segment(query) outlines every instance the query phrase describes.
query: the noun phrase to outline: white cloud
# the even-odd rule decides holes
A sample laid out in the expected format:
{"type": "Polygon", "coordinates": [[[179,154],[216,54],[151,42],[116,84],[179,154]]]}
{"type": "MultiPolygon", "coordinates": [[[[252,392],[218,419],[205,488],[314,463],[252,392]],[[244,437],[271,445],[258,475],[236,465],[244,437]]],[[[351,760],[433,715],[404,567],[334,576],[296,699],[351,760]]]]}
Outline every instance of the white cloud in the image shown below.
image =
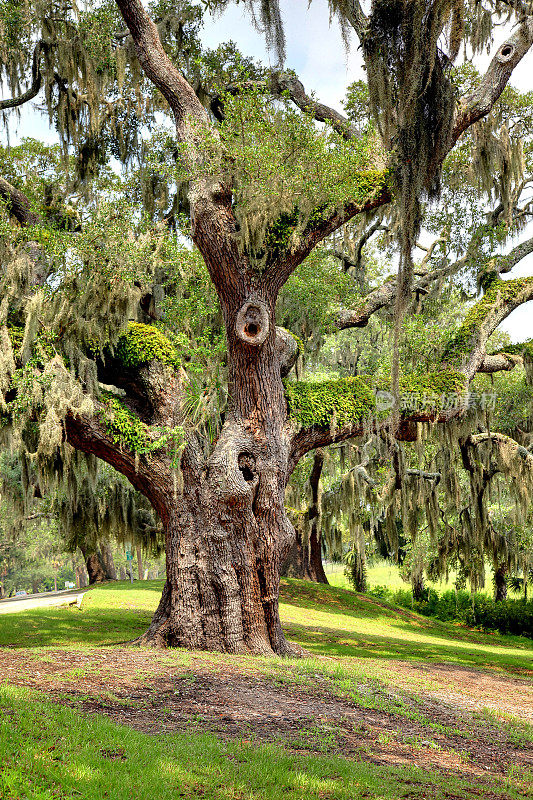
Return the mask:
{"type": "MultiPolygon", "coordinates": [[[[338,23],[334,20],[330,23],[328,7],[325,0],[314,1],[309,7],[307,0],[294,0],[281,3],[287,46],[286,67],[294,69],[309,92],[314,91],[321,101],[340,110],[347,85],[362,76],[361,59],[357,51],[357,41],[354,37],[348,51],[344,45],[338,23]]],[[[203,43],[210,47],[215,47],[223,41],[233,40],[246,55],[255,57],[272,66],[277,64],[276,54],[268,51],[264,43],[264,37],[254,29],[249,15],[239,6],[230,6],[221,16],[206,15],[204,28],[201,36],[203,43]]]]}

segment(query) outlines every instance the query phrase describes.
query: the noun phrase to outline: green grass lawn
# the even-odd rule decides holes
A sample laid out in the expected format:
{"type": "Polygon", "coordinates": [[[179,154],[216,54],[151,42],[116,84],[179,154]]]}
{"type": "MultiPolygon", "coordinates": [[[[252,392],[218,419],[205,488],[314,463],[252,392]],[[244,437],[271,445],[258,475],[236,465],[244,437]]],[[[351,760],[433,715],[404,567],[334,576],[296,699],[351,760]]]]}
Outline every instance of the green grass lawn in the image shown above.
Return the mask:
{"type": "MultiPolygon", "coordinates": [[[[97,714],[86,714],[50,699],[53,680],[44,673],[38,691],[6,681],[0,686],[0,800],[59,800],[121,798],[196,798],[258,800],[323,798],[327,800],[426,798],[460,800],[472,797],[473,781],[456,770],[419,766],[414,741],[412,762],[373,763],[371,739],[357,757],[348,758],[325,745],[320,752],[305,752],[305,746],[278,742],[262,743],[246,736],[229,739],[200,731],[195,723],[185,732],[153,735],[120,725],[97,714]]],[[[160,655],[147,652],[143,680],[150,682],[150,664],[158,663],[173,674],[186,670],[193,676],[197,666],[223,673],[229,669],[261,676],[279,686],[315,688],[318,678],[332,695],[349,699],[354,705],[421,725],[425,731],[421,747],[430,739],[438,750],[442,733],[453,736],[455,722],[437,724],[417,702],[418,692],[437,686],[438,676],[415,672],[420,666],[449,664],[450,669],[488,670],[502,680],[533,679],[533,641],[525,639],[486,634],[431,620],[344,589],[283,580],[280,612],[287,635],[311,652],[309,659],[289,660],[167,651],[160,655]],[[396,673],[400,662],[415,671],[399,688],[396,673]]],[[[30,676],[38,660],[62,660],[56,649],[88,657],[131,640],[145,629],[160,597],[162,581],[110,584],[88,591],[80,610],[73,608],[33,610],[0,616],[0,648],[23,659],[30,676]]],[[[522,769],[501,774],[490,791],[486,788],[476,795],[501,799],[530,797],[527,774],[522,769]]],[[[508,733],[523,748],[533,743],[533,728],[515,719],[481,711],[480,724],[508,733]]],[[[69,672],[73,687],[84,666],[69,672]]],[[[332,734],[320,727],[319,735],[326,744],[332,734]]],[[[475,735],[464,727],[460,739],[475,735]]]]}
{"type": "MultiPolygon", "coordinates": [[[[410,585],[403,580],[397,565],[384,561],[377,561],[367,567],[367,580],[369,588],[377,586],[385,586],[393,591],[397,589],[409,589],[410,585]]],[[[325,564],[325,571],[331,585],[341,588],[351,589],[350,584],[344,573],[344,564],[330,563],[325,564]]],[[[426,581],[427,586],[435,589],[440,593],[455,588],[456,573],[452,570],[448,575],[448,579],[444,578],[438,581],[426,581]]],[[[485,574],[485,588],[480,592],[493,596],[492,577],[491,569],[487,568],[485,574]]],[[[508,592],[510,597],[519,597],[521,592],[515,592],[509,587],[508,592]]]]}
{"type": "MultiPolygon", "coordinates": [[[[533,665],[533,641],[525,638],[482,633],[451,624],[429,619],[378,600],[334,587],[311,584],[283,578],[280,607],[285,628],[290,639],[299,643],[314,655],[357,659],[447,661],[464,665],[484,667],[488,665],[504,670],[531,669],[533,665]]],[[[117,582],[91,590],[85,595],[81,612],[76,607],[31,610],[0,616],[0,647],[23,648],[60,647],[93,647],[123,644],[140,635],[146,628],[159,600],[163,581],[137,583],[117,582]]]]}
{"type": "Polygon", "coordinates": [[[412,612],[398,609],[387,603],[346,590],[321,586],[303,587],[296,582],[287,581],[282,592],[282,616],[290,638],[296,640],[306,648],[316,654],[358,658],[445,661],[472,666],[484,667],[488,665],[511,671],[522,668],[526,670],[533,668],[533,641],[524,637],[515,637],[477,632],[452,624],[428,619],[412,612]]]}
{"type": "Polygon", "coordinates": [[[0,647],[35,647],[60,646],[64,647],[93,646],[124,643],[133,639],[145,630],[161,596],[163,580],[131,583],[126,581],[109,584],[90,591],[84,597],[81,611],[75,607],[34,609],[0,616],[0,647]]]}
{"type": "MultiPolygon", "coordinates": [[[[443,776],[427,774],[415,767],[390,768],[332,757],[289,753],[281,747],[270,745],[257,746],[242,741],[224,742],[211,735],[148,736],[97,717],[83,717],[67,708],[54,706],[33,693],[4,687],[0,695],[0,797],[7,799],[64,800],[75,798],[127,800],[173,800],[177,798],[200,798],[252,800],[259,797],[267,800],[325,798],[352,800],[359,798],[405,798],[406,787],[411,787],[409,797],[445,797],[447,782],[443,776]]],[[[452,782],[458,791],[468,791],[468,782],[459,780],[452,782]]]]}

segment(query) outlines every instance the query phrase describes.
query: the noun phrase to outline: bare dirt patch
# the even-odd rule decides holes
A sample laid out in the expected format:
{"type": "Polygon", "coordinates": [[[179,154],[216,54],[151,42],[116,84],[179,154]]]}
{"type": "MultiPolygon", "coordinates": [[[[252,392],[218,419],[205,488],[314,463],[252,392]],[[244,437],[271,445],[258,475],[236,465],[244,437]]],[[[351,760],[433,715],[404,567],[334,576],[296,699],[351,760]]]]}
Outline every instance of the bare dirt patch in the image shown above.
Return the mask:
{"type": "Polygon", "coordinates": [[[489,670],[485,671],[446,663],[424,663],[414,664],[406,662],[394,661],[387,665],[394,677],[394,684],[410,691],[420,679],[422,694],[466,710],[477,711],[488,709],[494,712],[515,716],[523,721],[533,724],[533,685],[531,681],[533,670],[530,674],[530,680],[501,675],[489,670]],[[431,682],[431,689],[424,686],[425,681],[431,682]]]}
{"type": "MultiPolygon", "coordinates": [[[[505,702],[506,708],[530,714],[531,686],[523,681],[448,665],[393,663],[395,694],[380,693],[378,707],[364,707],[332,695],[327,683],[318,674],[311,687],[284,683],[280,685],[257,674],[241,672],[237,664],[205,662],[199,654],[188,657],[182,662],[153,651],[124,648],[105,648],[87,651],[49,651],[34,655],[26,651],[0,650],[0,681],[37,688],[85,713],[101,713],[120,723],[150,734],[177,732],[210,732],[222,737],[262,742],[275,741],[296,752],[333,753],[381,764],[409,764],[469,777],[478,783],[508,775],[511,768],[521,773],[533,770],[533,748],[530,743],[517,742],[501,727],[475,717],[475,709],[505,702]],[[417,677],[430,678],[437,688],[410,695],[417,677]],[[398,708],[398,686],[408,689],[401,694],[402,711],[398,708]]],[[[375,686],[368,693],[375,696],[375,686]]]]}
{"type": "Polygon", "coordinates": [[[452,769],[456,772],[480,776],[487,773],[506,774],[511,764],[533,768],[533,752],[516,748],[499,730],[484,731],[473,718],[468,719],[437,703],[416,705],[420,720],[376,709],[363,708],[323,693],[313,693],[301,688],[281,688],[263,679],[231,673],[227,674],[197,673],[191,677],[169,676],[117,696],[115,701],[84,698],[71,691],[67,700],[80,704],[84,711],[104,713],[119,722],[151,734],[178,731],[208,731],[227,738],[237,737],[262,741],[282,741],[292,749],[313,752],[335,752],[351,757],[357,756],[378,763],[401,763],[452,769]],[[437,727],[428,726],[427,721],[433,722],[437,727]]]}

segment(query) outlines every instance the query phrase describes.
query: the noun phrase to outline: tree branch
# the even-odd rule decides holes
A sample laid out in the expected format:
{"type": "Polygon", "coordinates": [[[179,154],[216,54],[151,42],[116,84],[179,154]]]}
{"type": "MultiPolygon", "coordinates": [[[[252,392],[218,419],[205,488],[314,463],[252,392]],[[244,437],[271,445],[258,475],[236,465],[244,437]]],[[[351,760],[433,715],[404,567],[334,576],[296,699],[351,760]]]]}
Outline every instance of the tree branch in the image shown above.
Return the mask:
{"type": "Polygon", "coordinates": [[[354,309],[344,309],[339,312],[335,321],[336,327],[340,330],[359,327],[365,327],[374,313],[383,307],[390,306],[393,302],[396,296],[397,282],[396,277],[392,277],[376,289],[372,291],[358,307],[354,309]]]}
{"type": "Polygon", "coordinates": [[[210,122],[207,112],[198,99],[193,89],[169,58],[162,45],[156,25],[145,10],[141,0],[116,0],[133,39],[140,64],[147,76],[161,92],[169,104],[175,119],[177,136],[184,149],[183,158],[191,173],[200,176],[191,180],[189,188],[189,197],[193,240],[202,254],[211,277],[218,291],[241,302],[244,290],[242,278],[244,269],[235,234],[236,224],[231,205],[232,197],[230,189],[215,176],[203,174],[205,144],[200,133],[209,130],[216,141],[217,133],[210,122]]]}
{"type": "Polygon", "coordinates": [[[407,469],[404,474],[410,477],[415,477],[428,480],[435,481],[435,487],[438,485],[442,477],[441,472],[428,472],[421,470],[407,469]]]}
{"type": "MultiPolygon", "coordinates": [[[[533,43],[533,16],[528,16],[520,24],[517,30],[500,46],[479,86],[471,93],[463,98],[457,113],[449,148],[451,150],[459,137],[465,130],[488,114],[501,95],[511,76],[514,69],[531,47],[533,43]]],[[[392,197],[389,187],[385,186],[374,198],[360,204],[348,203],[339,211],[335,211],[319,225],[315,225],[302,235],[299,245],[290,253],[276,260],[269,269],[270,276],[279,273],[274,280],[277,287],[281,287],[293,271],[307,256],[317,244],[355,216],[365,211],[377,208],[391,201],[392,197]]],[[[347,16],[360,38],[365,34],[367,19],[362,10],[360,3],[350,1],[347,16]]]]}
{"type": "Polygon", "coordinates": [[[17,98],[6,99],[0,101],[0,110],[5,110],[20,106],[36,97],[40,90],[42,85],[42,76],[40,66],[40,60],[43,48],[43,42],[38,42],[34,50],[32,65],[32,83],[29,89],[17,98]]]}
{"type": "Polygon", "coordinates": [[[524,258],[533,252],[533,236],[527,240],[521,243],[514,248],[507,254],[496,257],[496,266],[497,270],[501,275],[509,272],[524,258]]]}
{"type": "MultiPolygon", "coordinates": [[[[324,447],[368,434],[369,430],[368,421],[360,421],[353,424],[336,428],[316,425],[298,430],[291,439],[288,473],[290,475],[301,458],[307,453],[317,448],[324,447]]],[[[394,433],[394,437],[399,441],[416,441],[417,435],[416,421],[445,422],[449,417],[444,413],[435,415],[417,413],[401,420],[398,428],[394,433]]],[[[375,422],[369,431],[376,433],[390,428],[390,421],[385,420],[381,422],[375,422]]]]}
{"type": "Polygon", "coordinates": [[[504,353],[492,354],[488,354],[484,355],[479,367],[477,369],[477,373],[492,374],[502,371],[510,371],[518,365],[523,363],[523,359],[520,355],[508,354],[504,353]]]}
{"type": "MultiPolygon", "coordinates": [[[[407,412],[395,434],[396,438],[402,440],[416,440],[416,422],[427,421],[446,423],[451,417],[461,414],[466,407],[467,389],[471,381],[478,372],[491,373],[502,370],[510,370],[522,361],[520,355],[501,353],[487,356],[485,349],[488,338],[503,320],[516,308],[533,298],[533,278],[517,279],[513,281],[506,281],[496,278],[488,288],[482,299],[472,307],[459,330],[448,346],[448,352],[444,354],[442,362],[443,375],[451,369],[464,376],[464,386],[455,390],[459,401],[453,409],[445,410],[429,407],[407,412]],[[461,355],[464,363],[456,364],[461,355]]],[[[296,463],[307,452],[318,447],[322,447],[362,435],[365,428],[364,423],[359,422],[340,428],[316,425],[296,431],[291,444],[291,465],[296,463]]],[[[364,314],[361,313],[360,325],[364,325],[364,314]]],[[[379,426],[388,426],[387,421],[379,426]]]]}
{"type": "Polygon", "coordinates": [[[23,227],[29,227],[38,224],[41,218],[31,210],[30,203],[26,195],[0,176],[0,196],[6,203],[8,209],[23,227]]]}
{"type": "MultiPolygon", "coordinates": [[[[338,313],[335,325],[340,330],[366,326],[372,315],[382,308],[391,306],[396,296],[396,277],[391,277],[380,286],[370,292],[362,302],[354,309],[343,309],[338,313]]],[[[477,255],[475,248],[477,239],[474,235],[467,249],[467,254],[459,260],[422,274],[412,288],[412,294],[427,292],[435,282],[452,275],[466,265],[473,252],[477,255]]],[[[511,271],[519,262],[533,251],[533,236],[511,250],[508,254],[495,256],[488,264],[499,274],[505,274],[511,271]]],[[[445,240],[440,236],[429,248],[422,264],[427,262],[437,244],[445,240]]],[[[486,362],[487,369],[477,371],[496,371],[496,362],[486,362]]],[[[502,369],[510,369],[504,365],[502,369]]]]}
{"type": "Polygon", "coordinates": [[[519,25],[517,29],[498,49],[480,83],[474,91],[462,98],[457,112],[452,135],[453,145],[466,129],[487,115],[504,90],[515,68],[533,45],[533,16],[527,16],[519,25]]]}
{"type": "Polygon", "coordinates": [[[348,0],[344,5],[343,11],[345,16],[348,20],[357,34],[358,38],[362,41],[366,33],[368,25],[368,19],[363,10],[361,3],[357,0],[348,0]]]}
{"type": "Polygon", "coordinates": [[[207,113],[196,96],[192,88],[172,62],[163,48],[156,25],[145,10],[140,0],[116,0],[133,39],[138,59],[147,76],[161,92],[169,104],[175,116],[178,133],[188,135],[190,123],[187,119],[189,115],[208,126],[207,113]]]}
{"type": "Polygon", "coordinates": [[[273,72],[271,78],[271,88],[274,94],[278,96],[288,92],[293,103],[304,112],[312,114],[315,120],[322,122],[329,122],[337,133],[345,139],[348,140],[358,135],[347,118],[338,112],[314,99],[307,94],[301,81],[295,76],[285,72],[273,72]]]}
{"type": "MultiPolygon", "coordinates": [[[[449,344],[443,356],[444,364],[463,355],[464,363],[461,369],[469,383],[478,371],[495,371],[496,362],[495,357],[488,357],[485,350],[488,339],[500,324],[519,306],[533,299],[533,277],[508,281],[496,279],[491,283],[481,300],[470,309],[463,323],[449,344]]],[[[510,369],[511,361],[501,362],[504,369],[510,369]]]]}
{"type": "Polygon", "coordinates": [[[358,214],[375,209],[387,203],[393,198],[389,186],[385,184],[378,189],[375,194],[362,202],[347,202],[342,209],[337,210],[320,222],[311,224],[304,231],[295,247],[288,252],[284,252],[281,256],[271,263],[264,273],[266,282],[272,283],[276,290],[280,289],[296,268],[312,251],[318,244],[340,227],[358,214]]]}
{"type": "Polygon", "coordinates": [[[518,456],[526,465],[529,469],[533,469],[533,456],[528,449],[519,444],[516,440],[504,434],[496,432],[485,432],[477,434],[471,434],[465,441],[463,445],[475,447],[489,442],[499,447],[506,447],[510,448],[514,455],[518,456]]]}
{"type": "Polygon", "coordinates": [[[138,458],[134,453],[116,444],[108,433],[105,424],[95,415],[76,416],[69,414],[65,421],[66,438],[70,445],[87,454],[92,454],[105,461],[126,477],[135,488],[148,498],[163,521],[166,513],[165,509],[168,504],[168,497],[173,491],[172,469],[167,458],[157,458],[152,453],[149,463],[142,458],[138,458]]]}

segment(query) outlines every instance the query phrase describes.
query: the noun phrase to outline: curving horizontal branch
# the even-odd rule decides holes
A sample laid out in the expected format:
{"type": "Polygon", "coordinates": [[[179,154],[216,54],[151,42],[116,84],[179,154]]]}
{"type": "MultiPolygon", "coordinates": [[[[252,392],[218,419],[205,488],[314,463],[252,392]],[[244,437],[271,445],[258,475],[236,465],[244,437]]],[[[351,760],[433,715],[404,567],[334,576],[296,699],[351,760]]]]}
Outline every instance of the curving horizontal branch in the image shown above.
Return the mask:
{"type": "Polygon", "coordinates": [[[509,272],[522,260],[533,252],[533,237],[532,237],[513,248],[508,254],[497,256],[494,261],[494,267],[499,274],[505,274],[509,272]]]}
{"type": "Polygon", "coordinates": [[[304,112],[312,115],[314,119],[320,122],[328,122],[338,134],[347,140],[357,137],[357,133],[347,118],[332,108],[316,100],[307,94],[301,81],[294,75],[284,72],[273,72],[271,78],[271,89],[274,94],[279,96],[287,92],[294,104],[304,112]]]}
{"type": "Polygon", "coordinates": [[[41,221],[39,215],[32,211],[29,200],[24,193],[15,187],[2,177],[0,177],[0,196],[4,201],[9,211],[23,227],[27,227],[38,224],[41,221]]]}
{"type": "MultiPolygon", "coordinates": [[[[382,284],[373,290],[353,309],[341,309],[338,313],[334,323],[339,330],[364,327],[368,324],[372,315],[383,308],[392,308],[395,301],[397,285],[395,277],[390,277],[382,284]]],[[[413,297],[427,293],[433,285],[445,278],[454,275],[467,264],[472,255],[477,255],[475,234],[470,243],[465,256],[458,260],[432,270],[418,272],[418,278],[412,287],[411,292],[413,297]]],[[[486,275],[507,274],[524,258],[533,252],[533,236],[515,247],[507,254],[495,256],[484,265],[482,272],[486,275]]],[[[429,247],[422,263],[426,267],[436,246],[443,241],[443,237],[439,237],[429,247]]],[[[486,369],[482,371],[497,371],[494,365],[491,369],[486,369]]]]}
{"type": "Polygon", "coordinates": [[[38,42],[34,50],[32,62],[32,83],[28,90],[18,97],[0,100],[0,110],[6,110],[20,106],[33,99],[37,96],[42,86],[42,76],[40,62],[44,46],[43,42],[38,42]]]}
{"type": "MultiPolygon", "coordinates": [[[[295,430],[291,440],[291,461],[295,463],[309,450],[347,440],[361,435],[366,431],[374,432],[391,428],[390,413],[394,405],[394,399],[388,387],[375,386],[367,376],[357,376],[348,378],[318,382],[299,381],[285,384],[290,422],[295,430]]],[[[403,375],[400,382],[402,406],[402,417],[400,426],[392,432],[399,441],[414,441],[417,436],[416,422],[445,421],[462,410],[468,386],[464,375],[457,370],[444,367],[438,372],[421,375],[403,375]]]]}
{"type": "Polygon", "coordinates": [[[89,415],[75,416],[69,413],[65,420],[65,435],[69,444],[82,452],[101,458],[126,477],[134,487],[149,499],[159,516],[164,523],[169,497],[173,491],[173,479],[171,466],[168,457],[157,458],[152,455],[149,462],[137,457],[133,451],[118,445],[110,434],[104,421],[97,415],[89,415]]]}
{"type": "Polygon", "coordinates": [[[525,467],[528,472],[533,472],[533,454],[513,438],[498,432],[487,431],[482,433],[469,435],[461,444],[461,452],[464,466],[467,471],[473,473],[481,468],[485,485],[499,472],[507,471],[510,457],[516,459],[515,463],[520,467],[525,467]],[[492,463],[489,470],[481,466],[479,461],[473,461],[470,454],[470,448],[475,448],[485,444],[489,444],[497,449],[504,455],[503,461],[505,467],[500,463],[492,463]]]}
{"type": "Polygon", "coordinates": [[[503,353],[497,354],[488,354],[484,355],[479,367],[477,369],[477,373],[492,374],[503,371],[511,371],[518,365],[523,363],[523,358],[519,355],[503,353]]]}
{"type": "Polygon", "coordinates": [[[336,327],[340,330],[364,327],[368,324],[372,315],[382,308],[392,306],[396,297],[397,285],[397,279],[394,277],[389,279],[383,284],[368,294],[366,298],[354,309],[341,309],[337,315],[335,322],[336,327]]]}

